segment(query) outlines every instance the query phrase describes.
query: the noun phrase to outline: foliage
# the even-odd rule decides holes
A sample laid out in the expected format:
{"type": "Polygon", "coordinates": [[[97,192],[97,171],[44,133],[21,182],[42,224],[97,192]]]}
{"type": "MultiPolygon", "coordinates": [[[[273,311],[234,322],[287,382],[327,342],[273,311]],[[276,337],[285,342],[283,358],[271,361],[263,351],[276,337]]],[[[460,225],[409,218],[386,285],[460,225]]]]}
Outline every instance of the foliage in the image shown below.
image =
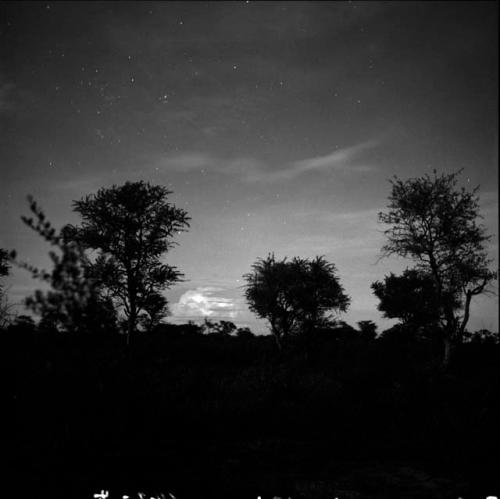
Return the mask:
{"type": "Polygon", "coordinates": [[[253,272],[243,275],[246,282],[245,296],[249,304],[250,309],[260,317],[266,319],[270,324],[272,332],[280,346],[291,336],[301,333],[307,333],[331,323],[331,311],[346,311],[350,301],[337,277],[334,264],[328,263],[322,256],[309,260],[296,257],[291,260],[276,260],[274,255],[268,255],[267,259],[259,259],[252,267],[253,272]]]}
{"type": "Polygon", "coordinates": [[[449,349],[452,342],[460,341],[468,321],[472,297],[486,291],[488,285],[497,275],[489,269],[490,262],[485,246],[490,238],[486,233],[484,226],[479,223],[479,200],[476,187],[471,193],[464,188],[457,189],[457,179],[459,173],[437,175],[435,171],[433,177],[428,175],[403,181],[396,177],[391,181],[392,189],[389,199],[388,211],[379,213],[379,221],[390,227],[384,231],[388,242],[382,248],[384,256],[396,255],[413,259],[416,263],[417,270],[431,276],[435,284],[435,294],[439,312],[439,321],[445,333],[445,364],[449,359],[449,349]]]}
{"type": "MultiPolygon", "coordinates": [[[[375,295],[380,301],[377,308],[384,313],[384,317],[400,319],[403,324],[418,327],[439,324],[439,320],[442,315],[442,307],[439,301],[435,281],[431,274],[415,269],[406,269],[400,277],[392,273],[384,277],[384,280],[372,283],[371,287],[375,295]]],[[[452,304],[453,308],[458,308],[460,304],[452,295],[448,300],[454,300],[452,304]]]]}
{"type": "Polygon", "coordinates": [[[31,211],[35,217],[22,217],[23,222],[30,227],[48,242],[55,249],[48,253],[54,265],[52,272],[39,269],[29,264],[16,261],[16,253],[12,252],[10,258],[19,266],[29,271],[33,277],[50,284],[52,289],[46,292],[38,290],[31,296],[26,299],[26,306],[40,316],[43,324],[51,324],[55,329],[74,332],[108,330],[113,329],[115,321],[115,314],[111,303],[101,296],[98,284],[89,274],[89,262],[85,255],[84,250],[77,242],[67,240],[65,228],[58,233],[48,220],[43,212],[32,197],[28,197],[31,211]]]}
{"type": "Polygon", "coordinates": [[[82,218],[82,225],[69,227],[70,237],[87,249],[97,251],[97,258],[90,265],[92,274],[106,291],[115,304],[123,310],[127,319],[129,333],[135,330],[137,324],[141,317],[152,327],[167,313],[166,301],[159,293],[181,279],[182,275],[176,268],[161,262],[160,257],[173,247],[172,237],[189,227],[187,212],[167,202],[167,198],[172,192],[161,186],[155,186],[141,181],[102,189],[93,195],[89,195],[74,203],[74,209],[82,218]]]}

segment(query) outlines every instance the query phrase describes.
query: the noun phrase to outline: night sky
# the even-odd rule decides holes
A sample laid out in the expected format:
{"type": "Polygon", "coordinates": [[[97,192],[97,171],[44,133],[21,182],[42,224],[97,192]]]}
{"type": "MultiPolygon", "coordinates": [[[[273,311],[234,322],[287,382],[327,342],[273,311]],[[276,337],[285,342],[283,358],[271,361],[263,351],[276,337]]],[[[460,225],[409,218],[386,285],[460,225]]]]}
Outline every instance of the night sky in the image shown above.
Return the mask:
{"type": "MultiPolygon", "coordinates": [[[[360,320],[374,320],[382,329],[393,322],[382,319],[369,285],[391,271],[398,273],[412,262],[394,258],[378,261],[384,240],[376,213],[386,207],[392,175],[407,178],[437,171],[450,173],[463,168],[462,183],[471,187],[479,184],[483,219],[493,237],[489,249],[498,266],[498,8],[496,2],[248,2],[120,2],[2,3],[0,43],[0,247],[17,249],[22,259],[48,267],[47,245],[19,219],[29,211],[25,196],[32,193],[56,227],[79,219],[71,210],[71,202],[102,187],[142,179],[171,188],[171,202],[187,210],[192,219],[190,231],[177,237],[179,244],[165,259],[185,273],[186,281],[166,292],[176,323],[198,318],[228,319],[259,332],[266,329],[247,309],[242,294],[242,276],[256,259],[274,251],[277,257],[323,255],[336,265],[341,282],[352,299],[351,309],[340,318],[354,325],[360,320]]],[[[470,329],[498,329],[497,295],[474,301],[470,329]]],[[[14,269],[8,281],[10,300],[17,303],[39,285],[26,271],[14,269]]]]}

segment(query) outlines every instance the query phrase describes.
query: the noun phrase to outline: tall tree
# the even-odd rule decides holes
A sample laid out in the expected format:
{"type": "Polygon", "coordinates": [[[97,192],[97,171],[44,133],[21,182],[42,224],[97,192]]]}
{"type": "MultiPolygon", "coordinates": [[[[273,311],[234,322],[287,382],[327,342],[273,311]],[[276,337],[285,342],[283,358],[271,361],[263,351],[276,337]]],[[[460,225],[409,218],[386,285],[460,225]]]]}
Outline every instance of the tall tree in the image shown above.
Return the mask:
{"type": "Polygon", "coordinates": [[[290,260],[276,260],[274,255],[268,255],[267,259],[260,259],[252,265],[252,272],[248,273],[243,276],[246,281],[245,295],[250,309],[260,317],[268,321],[280,349],[291,335],[310,332],[316,328],[326,325],[331,319],[331,312],[336,311],[346,311],[350,301],[337,277],[335,265],[328,262],[322,257],[317,257],[312,260],[302,259],[297,257],[290,260]]]}
{"type": "Polygon", "coordinates": [[[427,175],[402,181],[396,177],[391,182],[392,189],[389,199],[388,211],[379,213],[379,221],[389,226],[384,232],[387,238],[387,242],[382,249],[384,256],[397,255],[410,258],[416,262],[417,269],[431,276],[435,284],[436,299],[440,310],[440,323],[444,333],[444,348],[443,365],[448,365],[453,345],[461,340],[469,319],[471,301],[473,297],[486,291],[488,285],[497,275],[489,269],[491,262],[487,257],[486,244],[490,238],[486,233],[484,226],[480,223],[478,187],[471,191],[456,186],[459,173],[438,175],[435,170],[433,176],[427,175]]]}
{"type": "Polygon", "coordinates": [[[95,194],[89,195],[74,203],[74,211],[80,214],[82,221],[81,225],[68,227],[69,236],[80,243],[87,249],[97,251],[97,257],[91,266],[93,275],[101,284],[108,294],[126,315],[129,335],[135,330],[141,313],[149,314],[154,323],[158,321],[159,313],[166,312],[166,302],[158,300],[158,293],[180,280],[183,275],[174,267],[161,262],[161,258],[174,244],[172,238],[189,227],[189,218],[186,212],[169,203],[167,199],[171,192],[164,187],[140,181],[102,189],[95,194]]]}

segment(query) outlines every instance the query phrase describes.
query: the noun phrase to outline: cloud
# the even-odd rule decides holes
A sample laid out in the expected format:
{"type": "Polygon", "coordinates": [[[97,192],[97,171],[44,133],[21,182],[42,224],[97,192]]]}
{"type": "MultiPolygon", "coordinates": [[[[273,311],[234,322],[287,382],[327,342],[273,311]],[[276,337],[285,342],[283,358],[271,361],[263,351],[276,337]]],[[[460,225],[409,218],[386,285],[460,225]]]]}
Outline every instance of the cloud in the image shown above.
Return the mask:
{"type": "Polygon", "coordinates": [[[280,169],[273,169],[264,163],[252,158],[217,159],[210,155],[201,153],[187,153],[158,159],[154,167],[182,173],[204,170],[239,177],[243,182],[252,183],[258,183],[263,182],[268,183],[292,180],[306,173],[314,171],[335,170],[349,172],[362,172],[371,171],[375,167],[364,164],[353,164],[353,159],[363,151],[377,146],[379,142],[371,140],[349,147],[336,150],[326,155],[308,158],[288,163],[280,169]]]}
{"type": "Polygon", "coordinates": [[[181,295],[178,302],[171,306],[172,315],[177,318],[192,318],[215,317],[226,317],[235,318],[238,313],[238,308],[237,300],[220,296],[220,292],[224,289],[213,287],[199,287],[195,289],[187,291],[181,295]]]}
{"type": "Polygon", "coordinates": [[[367,165],[354,165],[350,163],[352,159],[362,151],[374,147],[378,144],[376,141],[367,141],[354,146],[340,149],[326,155],[308,158],[290,163],[287,167],[277,171],[261,172],[257,175],[248,177],[249,181],[281,181],[290,180],[312,171],[329,170],[333,169],[337,170],[363,172],[370,171],[374,168],[367,165]]]}
{"type": "Polygon", "coordinates": [[[347,223],[349,227],[360,228],[364,231],[370,228],[375,228],[378,218],[378,213],[386,208],[382,206],[381,208],[376,207],[365,209],[346,211],[328,211],[328,209],[321,209],[317,208],[302,210],[296,210],[290,215],[299,221],[306,221],[309,225],[313,221],[319,224],[329,227],[346,227],[347,223]]]}
{"type": "Polygon", "coordinates": [[[346,167],[346,163],[361,151],[372,148],[378,145],[378,141],[371,140],[349,147],[337,150],[325,156],[320,156],[302,160],[295,163],[294,169],[301,172],[316,169],[320,169],[334,167],[338,168],[341,167],[346,167]]]}
{"type": "Polygon", "coordinates": [[[175,171],[183,172],[203,169],[208,167],[213,168],[214,162],[211,156],[198,153],[186,153],[165,159],[164,166],[175,171]]]}

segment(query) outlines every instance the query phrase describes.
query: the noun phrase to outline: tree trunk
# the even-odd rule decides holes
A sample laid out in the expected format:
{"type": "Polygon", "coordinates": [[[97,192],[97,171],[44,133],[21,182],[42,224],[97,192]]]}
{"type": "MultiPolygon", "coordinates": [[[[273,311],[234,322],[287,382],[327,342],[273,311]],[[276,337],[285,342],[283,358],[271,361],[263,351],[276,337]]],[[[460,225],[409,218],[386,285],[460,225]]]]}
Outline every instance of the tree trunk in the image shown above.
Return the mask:
{"type": "Polygon", "coordinates": [[[279,337],[279,336],[274,337],[276,338],[276,342],[279,352],[282,352],[283,348],[281,340],[279,337]]]}
{"type": "Polygon", "coordinates": [[[282,344],[280,336],[280,332],[277,328],[274,320],[271,320],[270,322],[271,326],[271,330],[274,337],[275,338],[278,349],[280,352],[282,349],[282,344]]]}
{"type": "Polygon", "coordinates": [[[128,318],[127,337],[127,345],[129,345],[131,336],[135,330],[136,316],[135,311],[133,314],[132,311],[128,318]]]}
{"type": "Polygon", "coordinates": [[[127,345],[129,345],[131,336],[135,329],[137,318],[136,292],[136,288],[134,278],[132,271],[128,269],[127,272],[127,288],[129,304],[128,326],[127,339],[127,345]]]}
{"type": "Polygon", "coordinates": [[[447,334],[444,338],[444,349],[442,363],[442,368],[446,371],[449,367],[451,357],[452,349],[452,341],[451,337],[447,334]]]}
{"type": "Polygon", "coordinates": [[[464,308],[464,315],[462,321],[462,323],[459,330],[459,335],[458,339],[461,343],[462,342],[466,327],[469,319],[470,313],[470,307],[472,296],[472,292],[468,291],[466,293],[466,298],[464,308]]]}
{"type": "Polygon", "coordinates": [[[444,348],[442,366],[444,370],[448,369],[451,359],[454,345],[457,339],[458,333],[459,335],[457,320],[454,313],[452,308],[447,304],[446,304],[444,312],[445,313],[446,323],[444,334],[444,348]]]}
{"type": "Polygon", "coordinates": [[[135,331],[137,320],[137,309],[135,299],[135,295],[131,295],[130,298],[130,311],[128,319],[128,332],[127,336],[128,336],[127,344],[129,344],[131,336],[135,331]]]}

